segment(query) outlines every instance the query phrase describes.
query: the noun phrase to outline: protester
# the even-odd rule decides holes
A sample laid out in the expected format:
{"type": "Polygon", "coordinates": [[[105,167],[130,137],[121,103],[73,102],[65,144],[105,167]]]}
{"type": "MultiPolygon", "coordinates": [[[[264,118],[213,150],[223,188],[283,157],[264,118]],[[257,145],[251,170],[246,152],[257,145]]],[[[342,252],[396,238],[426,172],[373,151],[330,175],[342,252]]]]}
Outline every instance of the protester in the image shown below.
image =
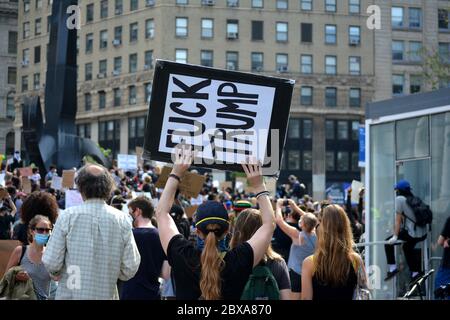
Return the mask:
{"type": "Polygon", "coordinates": [[[357,283],[357,274],[360,267],[365,275],[365,273],[363,261],[353,248],[353,241],[350,222],[345,212],[340,206],[334,205],[328,205],[323,209],[320,227],[317,232],[317,245],[315,253],[304,260],[302,267],[302,299],[319,301],[324,300],[351,300],[354,296],[357,283]]]}
{"type": "Polygon", "coordinates": [[[30,176],[30,180],[36,184],[39,185],[41,180],[41,176],[39,172],[39,168],[35,167],[33,168],[32,169],[32,175],[30,176]]]}
{"type": "Polygon", "coordinates": [[[290,175],[288,179],[289,180],[290,188],[290,198],[294,199],[292,200],[297,200],[301,198],[305,195],[306,191],[306,188],[304,184],[300,183],[297,177],[293,175],[290,175]]]}
{"type": "Polygon", "coordinates": [[[352,205],[351,200],[352,189],[350,188],[349,187],[347,194],[347,198],[345,206],[345,210],[350,221],[352,230],[353,238],[355,243],[358,243],[363,232],[363,226],[360,222],[361,219],[358,211],[358,207],[352,205]]]}
{"type": "Polygon", "coordinates": [[[125,281],[130,279],[137,273],[140,262],[140,255],[133,236],[131,224],[127,218],[125,213],[107,205],[105,201],[109,199],[114,185],[114,181],[106,169],[100,165],[88,164],[78,171],[75,181],[84,201],[84,204],[66,209],[59,217],[52,234],[42,260],[51,275],[62,276],[56,293],[56,299],[118,299],[118,293],[116,284],[118,279],[125,281]],[[82,286],[70,283],[75,271],[82,286]]]}
{"type": "MultiPolygon", "coordinates": [[[[438,245],[443,246],[443,254],[441,264],[439,269],[436,275],[435,282],[435,290],[443,286],[450,284],[450,217],[448,217],[437,241],[438,245]]],[[[446,298],[450,300],[450,294],[446,298]]],[[[439,297],[435,297],[436,299],[439,297]]]]}
{"type": "Polygon", "coordinates": [[[48,173],[46,174],[45,179],[45,183],[49,183],[47,182],[52,181],[53,177],[58,176],[57,171],[57,169],[55,165],[52,165],[48,168],[50,169],[48,173]]]}
{"type": "Polygon", "coordinates": [[[26,281],[31,278],[36,296],[38,300],[47,300],[50,295],[50,290],[51,278],[49,273],[42,262],[42,257],[49,239],[53,225],[47,216],[40,215],[35,215],[29,223],[29,245],[25,245],[16,247],[11,256],[7,266],[7,270],[13,267],[18,266],[22,267],[23,271],[18,273],[15,280],[22,281],[26,281]]]}

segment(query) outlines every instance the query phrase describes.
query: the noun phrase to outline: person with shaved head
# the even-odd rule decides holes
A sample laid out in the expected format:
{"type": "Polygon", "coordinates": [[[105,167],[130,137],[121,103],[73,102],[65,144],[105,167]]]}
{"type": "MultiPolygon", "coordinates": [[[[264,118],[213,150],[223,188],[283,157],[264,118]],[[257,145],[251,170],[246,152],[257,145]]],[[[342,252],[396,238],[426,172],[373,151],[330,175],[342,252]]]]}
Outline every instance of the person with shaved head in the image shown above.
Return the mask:
{"type": "Polygon", "coordinates": [[[65,210],[59,217],[55,225],[42,260],[45,266],[52,276],[61,277],[56,294],[56,299],[69,300],[118,299],[117,280],[127,281],[135,275],[140,265],[140,255],[133,236],[131,223],[126,214],[110,206],[106,203],[115,187],[114,181],[107,169],[99,165],[87,164],[78,171],[75,181],[85,203],[65,210]]]}

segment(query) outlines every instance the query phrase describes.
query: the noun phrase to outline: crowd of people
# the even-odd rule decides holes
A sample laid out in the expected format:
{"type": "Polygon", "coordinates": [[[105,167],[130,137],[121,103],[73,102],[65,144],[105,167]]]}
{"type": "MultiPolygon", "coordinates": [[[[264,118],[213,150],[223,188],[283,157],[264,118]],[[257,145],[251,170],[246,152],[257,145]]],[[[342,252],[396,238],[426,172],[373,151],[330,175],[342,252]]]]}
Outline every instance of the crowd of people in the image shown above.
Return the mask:
{"type": "MultiPolygon", "coordinates": [[[[222,190],[213,186],[211,175],[205,172],[205,182],[198,199],[188,199],[179,191],[179,184],[185,173],[191,169],[192,153],[186,149],[177,149],[177,159],[164,187],[156,189],[155,184],[161,174],[161,168],[146,165],[135,172],[125,172],[118,167],[105,168],[97,164],[86,164],[76,172],[75,184],[83,199],[82,205],[66,208],[64,191],[52,189],[52,178],[59,175],[54,165],[43,177],[37,168],[33,169],[31,178],[32,189],[30,194],[23,193],[19,168],[9,168],[3,164],[0,173],[4,173],[6,195],[0,201],[0,240],[15,239],[21,242],[10,257],[5,275],[12,273],[16,281],[32,285],[35,299],[124,299],[141,300],[179,299],[196,300],[239,299],[328,300],[354,299],[361,284],[367,285],[363,260],[355,247],[365,231],[364,190],[349,190],[345,205],[334,204],[327,200],[314,201],[296,177],[292,176],[272,194],[267,191],[259,164],[252,163],[242,164],[249,185],[253,191],[249,194],[230,187],[222,190]],[[200,197],[201,203],[192,216],[187,216],[187,211],[200,197]],[[257,279],[262,277],[273,281],[263,289],[257,279]],[[358,192],[359,204],[351,203],[351,192],[358,192]],[[136,192],[146,194],[135,197],[136,192]]],[[[448,229],[440,241],[448,257],[448,229]]]]}

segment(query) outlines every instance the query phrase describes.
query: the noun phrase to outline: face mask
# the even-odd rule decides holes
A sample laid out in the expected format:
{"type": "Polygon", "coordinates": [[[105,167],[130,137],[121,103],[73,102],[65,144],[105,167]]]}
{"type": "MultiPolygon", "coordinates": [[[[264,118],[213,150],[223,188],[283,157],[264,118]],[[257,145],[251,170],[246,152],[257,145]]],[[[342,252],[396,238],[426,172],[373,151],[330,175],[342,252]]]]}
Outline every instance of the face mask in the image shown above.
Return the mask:
{"type": "Polygon", "coordinates": [[[34,239],[38,245],[42,245],[42,246],[46,245],[49,239],[49,235],[47,234],[36,234],[34,237],[34,239]]]}
{"type": "MultiPolygon", "coordinates": [[[[224,252],[228,251],[228,248],[226,244],[226,240],[225,238],[221,240],[220,240],[218,244],[218,248],[219,252],[224,252]]],[[[201,251],[203,251],[205,244],[205,240],[197,236],[197,248],[201,251]]]]}

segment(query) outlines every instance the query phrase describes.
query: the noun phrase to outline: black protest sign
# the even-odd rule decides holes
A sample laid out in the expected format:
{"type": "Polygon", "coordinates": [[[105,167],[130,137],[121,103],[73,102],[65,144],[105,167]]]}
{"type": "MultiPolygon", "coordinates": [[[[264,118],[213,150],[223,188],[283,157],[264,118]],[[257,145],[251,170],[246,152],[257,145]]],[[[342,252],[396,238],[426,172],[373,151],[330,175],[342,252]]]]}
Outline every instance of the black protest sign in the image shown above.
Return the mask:
{"type": "Polygon", "coordinates": [[[237,72],[158,60],[155,69],[152,92],[144,143],[144,158],[158,161],[171,162],[171,155],[175,146],[181,143],[192,145],[198,155],[194,162],[193,166],[233,171],[242,171],[241,163],[249,157],[255,158],[263,163],[263,174],[274,176],[279,174],[282,153],[285,141],[294,81],[290,80],[247,73],[237,72]]]}

